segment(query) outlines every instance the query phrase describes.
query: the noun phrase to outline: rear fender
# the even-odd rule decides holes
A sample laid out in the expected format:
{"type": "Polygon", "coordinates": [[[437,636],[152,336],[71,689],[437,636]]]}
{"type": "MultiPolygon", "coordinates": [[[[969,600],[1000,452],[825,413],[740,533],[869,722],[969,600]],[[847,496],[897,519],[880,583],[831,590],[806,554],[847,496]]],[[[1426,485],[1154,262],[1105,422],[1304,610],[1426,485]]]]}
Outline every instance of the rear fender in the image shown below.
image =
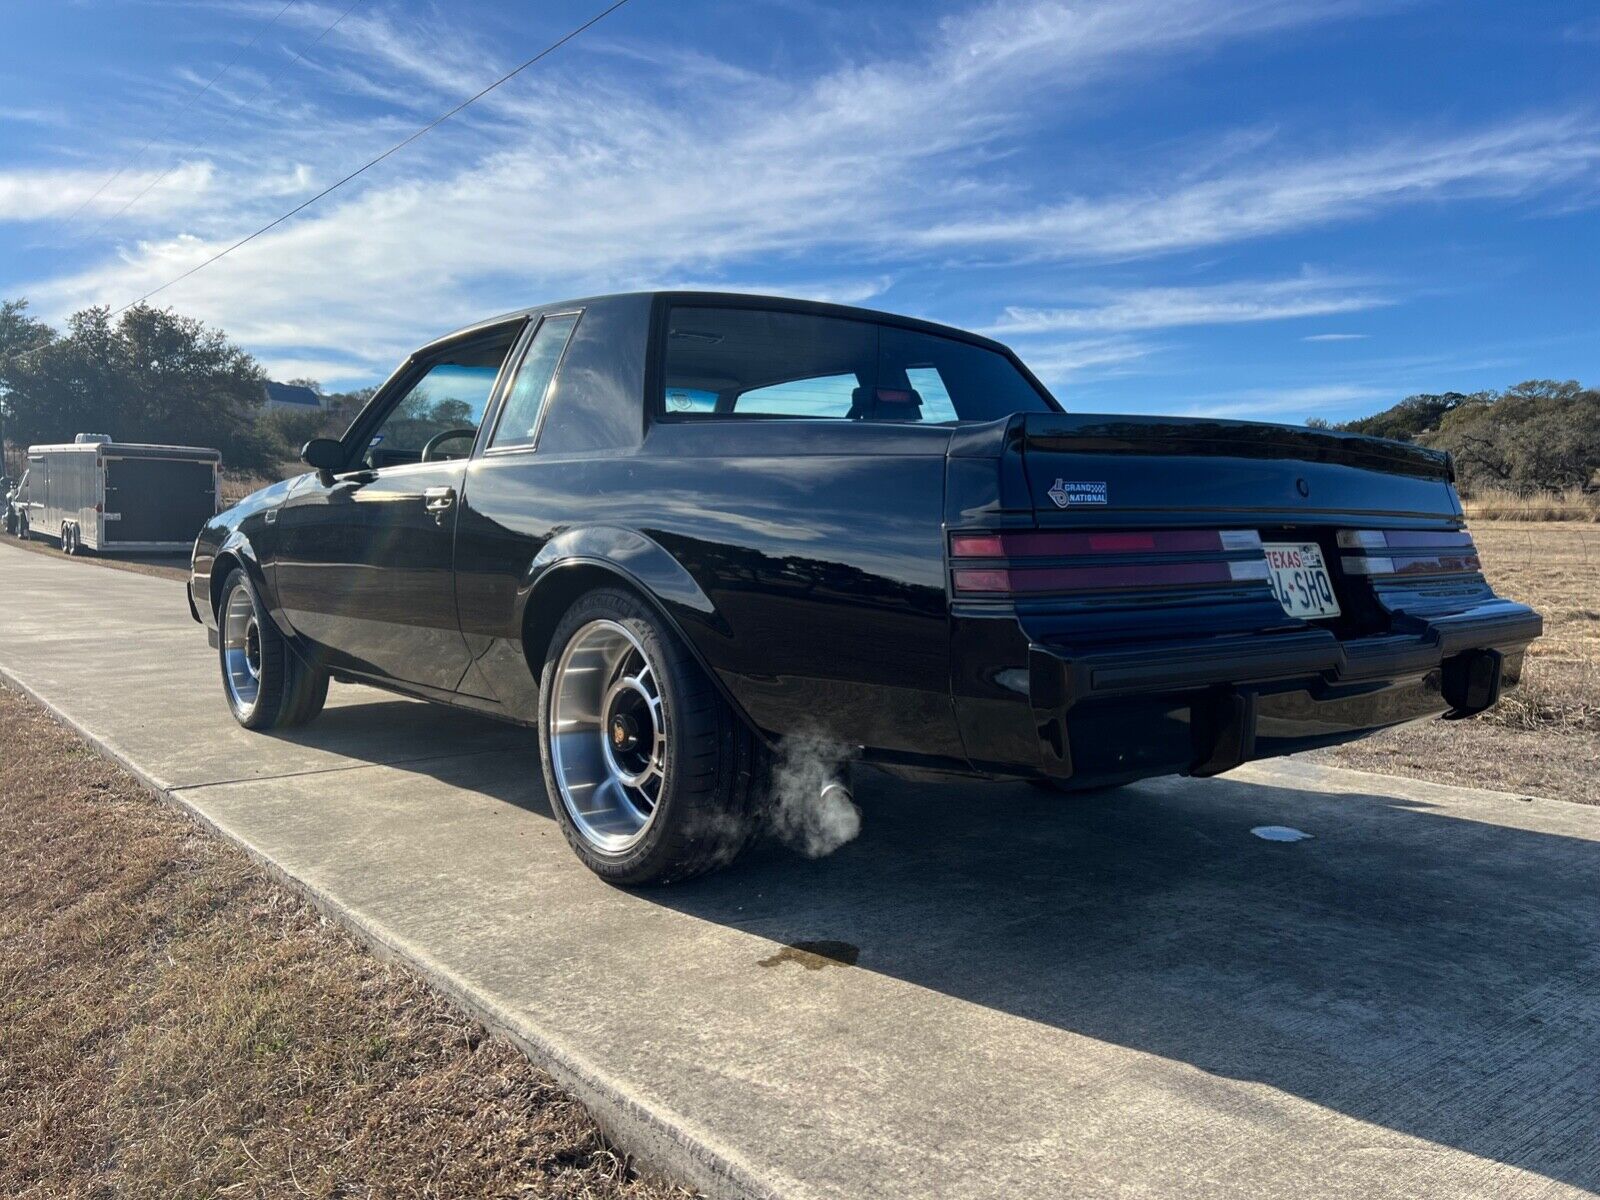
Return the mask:
{"type": "Polygon", "coordinates": [[[553,631],[572,602],[582,593],[611,581],[638,593],[681,638],[727,702],[752,729],[756,728],[711,664],[705,649],[710,640],[730,637],[731,628],[701,587],[669,551],[637,531],[615,527],[601,526],[570,530],[548,541],[530,565],[519,598],[518,616],[530,673],[539,676],[553,631]]]}

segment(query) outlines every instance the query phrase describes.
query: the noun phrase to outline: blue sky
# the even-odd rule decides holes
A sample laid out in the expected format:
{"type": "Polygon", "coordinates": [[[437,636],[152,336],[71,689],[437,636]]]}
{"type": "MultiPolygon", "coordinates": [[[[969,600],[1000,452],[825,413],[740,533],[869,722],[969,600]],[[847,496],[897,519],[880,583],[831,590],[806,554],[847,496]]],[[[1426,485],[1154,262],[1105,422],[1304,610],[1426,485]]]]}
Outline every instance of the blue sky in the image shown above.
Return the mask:
{"type": "MultiPolygon", "coordinates": [[[[1020,0],[1010,3],[821,3],[816,0],[635,0],[580,39],[308,212],[160,295],[155,301],[220,324],[280,377],[313,376],[335,389],[380,379],[415,343],[486,315],[561,296],[656,286],[701,286],[833,298],[981,329],[1012,343],[1072,409],[1338,419],[1377,410],[1411,392],[1495,388],[1529,377],[1600,378],[1600,4],[1372,0],[1020,0]]],[[[0,296],[26,296],[50,320],[92,302],[120,306],[290,208],[593,14],[601,4],[330,0],[0,0],[0,296]]]]}

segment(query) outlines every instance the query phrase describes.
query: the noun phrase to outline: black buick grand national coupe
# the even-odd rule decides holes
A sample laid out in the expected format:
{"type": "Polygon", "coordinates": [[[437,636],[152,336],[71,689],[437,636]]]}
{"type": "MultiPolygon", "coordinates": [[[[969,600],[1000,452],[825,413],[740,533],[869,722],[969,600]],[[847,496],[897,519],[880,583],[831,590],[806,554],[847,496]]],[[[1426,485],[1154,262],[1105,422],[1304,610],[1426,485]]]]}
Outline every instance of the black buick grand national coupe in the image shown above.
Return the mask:
{"type": "Polygon", "coordinates": [[[832,741],[889,770],[958,772],[1076,790],[1172,772],[1208,776],[1254,758],[1335,743],[1417,717],[1478,713],[1514,681],[1541,617],[1492,593],[1481,574],[1444,455],[1407,444],[1304,428],[1227,421],[1068,414],[1007,347],[959,330],[861,309],[738,295],[654,292],[551,304],[482,323],[425,346],[398,368],[343,436],[306,445],[307,474],[259,491],[209,523],[195,546],[190,602],[219,649],[224,694],[238,720],[254,730],[299,724],[320,711],[330,678],[367,683],[536,727],[551,805],[576,853],[602,877],[627,884],[677,879],[728,861],[762,825],[766,772],[778,741],[796,733],[832,741]]]}

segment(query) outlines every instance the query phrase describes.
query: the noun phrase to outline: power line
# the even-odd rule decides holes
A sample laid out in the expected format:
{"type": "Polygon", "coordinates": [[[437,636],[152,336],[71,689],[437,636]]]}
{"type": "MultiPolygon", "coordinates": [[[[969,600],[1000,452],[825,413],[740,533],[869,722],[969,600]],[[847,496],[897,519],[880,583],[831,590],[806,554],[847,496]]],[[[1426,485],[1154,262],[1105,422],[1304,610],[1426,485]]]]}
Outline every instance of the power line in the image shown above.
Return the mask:
{"type": "Polygon", "coordinates": [[[547,46],[536,54],[377,156],[275,219],[198,264],[112,312],[109,316],[115,316],[184,280],[288,220],[446,122],[477,101],[551,54],[627,4],[629,0],[616,1],[547,46]]]}
{"type": "MultiPolygon", "coordinates": [[[[254,93],[236,104],[224,117],[221,129],[225,127],[241,109],[251,104],[264,94],[343,22],[363,0],[353,0],[342,13],[254,93]]],[[[194,143],[181,151],[176,162],[145,185],[143,189],[102,221],[81,240],[90,240],[119,217],[183,165],[184,158],[197,150],[209,148],[210,140],[194,143]]]]}
{"type": "Polygon", "coordinates": [[[180,118],[220,80],[259,40],[298,0],[288,0],[271,19],[261,26],[247,44],[170,118],[160,131],[151,137],[65,219],[69,223],[79,215],[113,183],[119,178],[159,139],[169,132],[176,122],[180,118]]]}

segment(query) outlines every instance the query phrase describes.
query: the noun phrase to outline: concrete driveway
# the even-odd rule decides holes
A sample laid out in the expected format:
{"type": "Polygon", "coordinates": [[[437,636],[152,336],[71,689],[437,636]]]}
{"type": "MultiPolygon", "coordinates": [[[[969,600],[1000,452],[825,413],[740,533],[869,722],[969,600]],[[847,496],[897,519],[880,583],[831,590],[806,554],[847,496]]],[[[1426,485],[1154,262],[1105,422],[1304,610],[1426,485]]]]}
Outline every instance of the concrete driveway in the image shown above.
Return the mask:
{"type": "Polygon", "coordinates": [[[910,785],[862,772],[863,836],[829,859],[809,863],[773,846],[710,880],[635,895],[602,886],[576,863],[553,823],[526,733],[362,689],[336,686],[326,715],[292,737],[245,734],[226,715],[214,659],[177,583],[1,549],[0,669],[154,783],[295,880],[379,945],[410,960],[553,1067],[633,1151],[718,1194],[811,1197],[1527,1197],[1584,1194],[1600,1186],[1600,810],[1290,763],[1209,781],[1166,780],[1074,801],[1016,786],[910,785]],[[1278,844],[1251,835],[1260,825],[1293,825],[1314,838],[1278,844]],[[785,949],[826,942],[822,956],[785,949]]]}

